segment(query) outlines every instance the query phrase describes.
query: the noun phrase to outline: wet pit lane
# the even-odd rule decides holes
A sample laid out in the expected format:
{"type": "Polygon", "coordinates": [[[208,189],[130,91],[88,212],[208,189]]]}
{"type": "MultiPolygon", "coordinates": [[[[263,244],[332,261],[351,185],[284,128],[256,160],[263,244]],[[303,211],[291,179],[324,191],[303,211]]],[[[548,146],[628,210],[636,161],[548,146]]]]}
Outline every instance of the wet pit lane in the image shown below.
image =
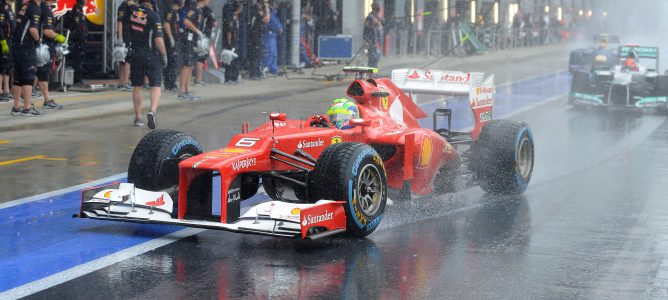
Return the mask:
{"type": "MultiPolygon", "coordinates": [[[[531,125],[536,146],[534,174],[527,192],[520,196],[491,196],[474,187],[456,193],[391,202],[379,229],[365,239],[336,238],[307,242],[216,231],[188,231],[179,238],[169,239],[127,256],[113,256],[155,240],[165,240],[164,235],[184,232],[178,227],[171,228],[69,219],[78,208],[76,195],[34,204],[54,203],[61,206],[47,209],[32,217],[29,207],[12,220],[4,218],[0,235],[14,245],[1,250],[2,257],[24,257],[16,260],[0,260],[4,270],[12,271],[1,275],[0,296],[23,295],[30,299],[99,299],[304,298],[372,298],[484,299],[668,298],[668,262],[665,258],[668,248],[668,126],[665,115],[616,109],[600,110],[570,108],[564,95],[557,90],[551,95],[533,95],[544,100],[537,104],[506,109],[513,119],[525,121],[531,125]],[[34,289],[15,294],[1,294],[26,284],[34,289]],[[34,235],[25,229],[42,226],[42,235],[34,235]],[[74,276],[67,271],[82,267],[74,276]],[[50,214],[59,220],[41,219],[50,214]]],[[[91,126],[80,136],[64,141],[53,140],[54,155],[70,157],[69,166],[27,166],[23,171],[47,170],[38,179],[67,169],[76,170],[66,178],[88,177],[95,179],[124,171],[133,145],[145,133],[121,127],[128,120],[102,120],[118,126],[120,132],[108,131],[108,139],[93,147],[97,154],[82,149],[104,126],[93,122],[62,126],[91,126]],[[67,144],[82,151],[79,155],[67,156],[67,144]],[[86,168],[86,162],[97,162],[98,168],[86,168]],[[113,148],[106,161],[98,157],[113,148]]],[[[209,150],[228,138],[249,113],[256,113],[260,102],[201,111],[184,109],[162,114],[161,125],[194,133],[209,150]],[[200,119],[202,114],[213,114],[225,112],[226,119],[200,119]],[[214,125],[222,129],[213,133],[214,125]]],[[[291,116],[324,109],[325,104],[307,99],[324,99],[342,88],[336,87],[298,97],[299,103],[286,108],[291,116]]],[[[499,106],[514,102],[500,95],[499,106]]],[[[9,189],[17,199],[23,191],[9,189]]],[[[277,103],[268,100],[264,108],[277,103]]],[[[541,79],[554,83],[558,78],[541,79]]]]}
{"type": "Polygon", "coordinates": [[[665,297],[667,234],[668,224],[666,198],[668,194],[668,124],[663,116],[625,111],[578,111],[566,107],[563,101],[555,101],[515,117],[531,123],[537,145],[536,166],[531,186],[523,196],[491,196],[476,187],[453,194],[393,203],[389,206],[381,227],[366,239],[337,238],[306,243],[297,241],[213,231],[205,231],[91,273],[33,295],[28,298],[177,298],[181,299],[212,298],[456,298],[639,298],[665,297]]]}

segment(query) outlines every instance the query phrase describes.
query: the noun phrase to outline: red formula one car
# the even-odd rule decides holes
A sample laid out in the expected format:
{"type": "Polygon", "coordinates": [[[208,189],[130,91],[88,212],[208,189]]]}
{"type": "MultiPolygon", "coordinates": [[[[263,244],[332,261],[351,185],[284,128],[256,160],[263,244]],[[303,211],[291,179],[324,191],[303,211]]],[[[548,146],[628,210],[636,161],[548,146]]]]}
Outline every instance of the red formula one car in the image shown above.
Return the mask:
{"type": "Polygon", "coordinates": [[[399,190],[395,202],[419,194],[442,193],[453,191],[455,179],[467,178],[491,193],[523,193],[532,176],[534,148],[531,132],[526,123],[503,120],[491,120],[494,90],[493,75],[485,78],[483,73],[471,73],[406,69],[393,71],[391,79],[371,79],[365,75],[378,70],[358,67],[345,69],[358,75],[348,88],[347,95],[357,101],[360,117],[351,121],[353,128],[342,130],[335,127],[325,115],[315,115],[305,120],[288,120],[283,113],[272,113],[265,124],[251,131],[247,123],[241,126],[241,131],[222,149],[205,152],[194,137],[173,130],[155,130],[146,135],[136,147],[129,165],[128,182],[84,191],[79,217],[106,220],[170,224],[276,236],[315,239],[345,232],[359,236],[368,235],[376,229],[382,220],[389,188],[399,190]],[[417,120],[427,116],[413,100],[413,95],[423,93],[442,95],[468,95],[476,123],[470,132],[455,132],[450,129],[451,109],[438,109],[433,113],[434,129],[421,128],[417,120]],[[257,193],[261,185],[272,200],[252,206],[241,204],[257,193]],[[447,128],[437,128],[437,119],[447,118],[447,128]]]}

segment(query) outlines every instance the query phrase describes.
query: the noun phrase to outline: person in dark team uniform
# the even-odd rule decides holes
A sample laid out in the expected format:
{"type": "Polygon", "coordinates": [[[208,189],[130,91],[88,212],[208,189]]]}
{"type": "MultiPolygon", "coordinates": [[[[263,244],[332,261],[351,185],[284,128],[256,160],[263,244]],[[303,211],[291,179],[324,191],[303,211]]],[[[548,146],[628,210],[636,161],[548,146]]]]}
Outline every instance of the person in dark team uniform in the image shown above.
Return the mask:
{"type": "Polygon", "coordinates": [[[16,24],[14,12],[12,8],[14,0],[4,0],[0,5],[0,81],[1,87],[0,102],[9,102],[13,97],[10,92],[9,81],[11,77],[11,72],[13,68],[12,45],[12,37],[14,32],[14,28],[16,24]]]}
{"type": "MultiPolygon", "coordinates": [[[[217,25],[216,17],[213,11],[208,4],[201,9],[202,15],[201,22],[198,26],[203,32],[205,36],[209,38],[213,44],[215,37],[211,35],[213,34],[213,30],[217,25]]],[[[197,86],[205,86],[206,84],[202,79],[202,72],[204,63],[209,56],[208,51],[207,53],[199,56],[196,63],[195,68],[195,80],[194,84],[197,86]]]]}
{"type": "Polygon", "coordinates": [[[83,84],[82,75],[82,70],[84,55],[85,44],[86,44],[88,33],[88,26],[86,18],[83,11],[83,7],[85,3],[85,0],[77,0],[77,2],[65,18],[65,28],[70,29],[70,53],[68,57],[74,70],[74,84],[83,84]]]}
{"type": "Polygon", "coordinates": [[[55,33],[53,29],[54,17],[52,10],[52,4],[57,0],[43,0],[40,6],[41,12],[41,36],[43,36],[43,40],[49,47],[51,61],[43,66],[37,68],[37,72],[38,86],[44,98],[43,109],[60,109],[63,107],[49,98],[49,92],[48,88],[49,80],[56,54],[55,49],[55,43],[64,43],[66,39],[63,35],[55,33]]]}
{"type": "Polygon", "coordinates": [[[259,80],[262,76],[262,66],[264,42],[264,35],[266,31],[266,27],[270,20],[270,10],[268,0],[258,0],[256,4],[250,7],[249,48],[249,62],[250,80],[259,80]]]}
{"type": "Polygon", "coordinates": [[[174,0],[171,9],[166,11],[165,18],[163,21],[164,25],[167,48],[168,62],[167,67],[165,68],[163,77],[165,90],[168,92],[173,92],[178,93],[179,91],[176,82],[177,74],[179,63],[180,30],[179,26],[180,20],[178,11],[184,6],[184,0],[174,0]]]}
{"type": "MultiPolygon", "coordinates": [[[[243,9],[242,4],[238,1],[227,2],[223,7],[223,19],[224,33],[222,41],[224,49],[240,51],[240,30],[239,17],[243,9]]],[[[230,84],[239,84],[239,79],[240,59],[233,59],[229,65],[225,66],[225,83],[230,84]]]]}
{"type": "Polygon", "coordinates": [[[148,124],[149,128],[154,129],[157,124],[157,118],[156,114],[161,94],[161,75],[163,67],[167,65],[168,61],[163,36],[163,29],[162,22],[157,13],[152,8],[151,0],[139,0],[137,6],[134,6],[129,18],[128,27],[131,47],[127,58],[131,66],[130,78],[133,88],[133,100],[135,115],[134,126],[142,126],[143,122],[141,118],[142,92],[145,77],[147,78],[151,88],[150,99],[150,111],[147,116],[148,124]]]}
{"type": "Polygon", "coordinates": [[[17,14],[15,32],[13,36],[13,56],[15,65],[14,70],[14,84],[12,88],[12,92],[14,97],[14,104],[11,111],[11,115],[34,116],[40,116],[43,114],[36,110],[31,104],[33,85],[36,75],[36,48],[40,39],[39,30],[41,14],[40,5],[42,0],[32,0],[22,5],[17,14]],[[20,97],[24,99],[23,108],[20,108],[20,97]]]}
{"type": "MultiPolygon", "coordinates": [[[[117,45],[121,45],[125,43],[125,42],[129,43],[129,26],[124,26],[128,21],[129,16],[134,6],[136,6],[136,0],[124,0],[119,6],[117,12],[117,45]]],[[[126,61],[120,63],[119,77],[119,81],[117,85],[117,89],[126,90],[132,90],[132,86],[128,83],[130,79],[130,64],[126,61]]]]}
{"type": "Polygon", "coordinates": [[[204,37],[204,34],[198,26],[201,22],[202,15],[201,8],[208,4],[208,0],[197,0],[196,5],[186,5],[183,9],[185,13],[183,21],[182,49],[182,66],[180,74],[180,92],[177,98],[182,99],[195,100],[199,98],[190,92],[190,85],[193,67],[196,59],[193,48],[194,48],[198,39],[204,37]]]}

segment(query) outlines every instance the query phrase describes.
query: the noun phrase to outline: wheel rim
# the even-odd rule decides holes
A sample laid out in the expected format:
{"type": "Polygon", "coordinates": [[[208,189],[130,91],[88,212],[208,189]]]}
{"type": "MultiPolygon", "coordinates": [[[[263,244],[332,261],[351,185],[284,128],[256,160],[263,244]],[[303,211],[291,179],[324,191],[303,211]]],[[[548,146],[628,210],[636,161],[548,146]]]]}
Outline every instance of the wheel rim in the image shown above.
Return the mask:
{"type": "Polygon", "coordinates": [[[381,174],[376,166],[370,164],[365,166],[362,169],[358,178],[357,185],[357,198],[361,209],[364,214],[371,217],[379,210],[384,189],[381,180],[381,174]]]}
{"type": "Polygon", "coordinates": [[[529,138],[525,136],[520,143],[519,151],[519,155],[517,163],[517,168],[521,177],[526,180],[530,175],[532,170],[533,158],[533,146],[529,138]]]}

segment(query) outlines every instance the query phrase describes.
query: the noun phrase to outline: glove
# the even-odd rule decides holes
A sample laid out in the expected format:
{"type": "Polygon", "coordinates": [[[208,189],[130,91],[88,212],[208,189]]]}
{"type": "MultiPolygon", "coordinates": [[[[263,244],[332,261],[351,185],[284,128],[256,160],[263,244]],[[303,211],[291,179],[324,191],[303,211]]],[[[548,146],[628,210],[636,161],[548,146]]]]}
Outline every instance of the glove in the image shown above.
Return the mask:
{"type": "Polygon", "coordinates": [[[167,66],[168,62],[168,58],[166,54],[164,54],[161,56],[163,65],[162,66],[164,69],[167,66]]]}
{"type": "Polygon", "coordinates": [[[65,36],[60,34],[56,34],[55,38],[54,39],[55,42],[63,44],[64,42],[65,44],[66,38],[65,36]]]}
{"type": "Polygon", "coordinates": [[[118,39],[116,42],[116,47],[124,47],[125,45],[123,41],[123,39],[118,39]]]}
{"type": "Polygon", "coordinates": [[[200,31],[197,32],[199,39],[203,39],[207,37],[200,31]]]}
{"type": "Polygon", "coordinates": [[[235,52],[235,51],[234,47],[233,49],[224,49],[221,54],[221,60],[225,65],[229,65],[234,59],[238,58],[238,56],[235,52]]]}
{"type": "Polygon", "coordinates": [[[0,46],[2,54],[5,55],[9,54],[9,47],[6,40],[0,40],[0,46]]]}
{"type": "Polygon", "coordinates": [[[171,36],[170,35],[169,40],[171,48],[175,48],[176,44],[175,46],[175,41],[173,37],[171,36]]]}

